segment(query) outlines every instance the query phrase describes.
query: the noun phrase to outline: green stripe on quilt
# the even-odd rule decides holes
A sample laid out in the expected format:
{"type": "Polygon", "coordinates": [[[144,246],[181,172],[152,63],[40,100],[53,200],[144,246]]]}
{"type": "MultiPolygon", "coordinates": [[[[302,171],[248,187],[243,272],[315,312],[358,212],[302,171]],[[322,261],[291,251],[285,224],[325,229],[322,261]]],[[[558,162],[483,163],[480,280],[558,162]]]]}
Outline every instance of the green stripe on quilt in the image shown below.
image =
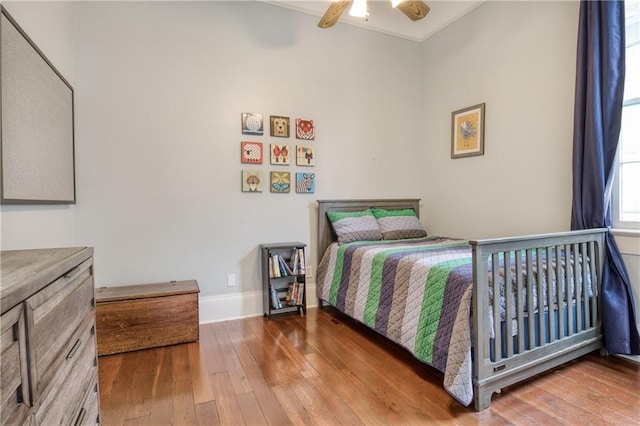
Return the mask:
{"type": "Polygon", "coordinates": [[[414,352],[418,359],[431,363],[432,361],[435,340],[440,320],[445,288],[450,274],[455,268],[472,263],[470,258],[462,258],[443,262],[431,267],[426,280],[425,291],[418,326],[418,331],[415,342],[414,352]],[[429,308],[433,305],[436,308],[429,308]]]}
{"type": "Polygon", "coordinates": [[[373,245],[380,242],[378,241],[355,241],[357,242],[346,243],[341,245],[338,249],[336,255],[336,261],[334,273],[330,291],[329,296],[329,303],[335,306],[337,300],[338,290],[340,286],[342,279],[344,260],[345,255],[347,248],[354,246],[362,246],[373,245]]]}
{"type": "Polygon", "coordinates": [[[363,322],[371,328],[375,328],[375,323],[376,313],[379,307],[383,275],[383,270],[386,259],[391,255],[404,252],[413,252],[417,253],[441,250],[442,246],[430,246],[424,247],[416,246],[394,249],[386,250],[375,255],[372,261],[371,266],[370,283],[369,290],[365,306],[363,322]]]}

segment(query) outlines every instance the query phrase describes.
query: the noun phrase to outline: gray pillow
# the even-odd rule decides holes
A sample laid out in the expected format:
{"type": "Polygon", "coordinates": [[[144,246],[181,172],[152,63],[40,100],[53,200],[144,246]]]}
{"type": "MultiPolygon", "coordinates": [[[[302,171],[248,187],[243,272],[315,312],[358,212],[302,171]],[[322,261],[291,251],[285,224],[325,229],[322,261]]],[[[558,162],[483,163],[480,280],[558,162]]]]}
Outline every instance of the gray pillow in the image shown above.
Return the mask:
{"type": "Polygon", "coordinates": [[[357,212],[336,212],[328,211],[327,215],[331,223],[340,244],[355,241],[373,241],[382,239],[382,234],[377,222],[370,209],[357,212]]]}
{"type": "Polygon", "coordinates": [[[427,233],[423,226],[417,217],[413,209],[388,210],[376,208],[372,208],[372,213],[376,219],[382,233],[383,239],[388,240],[417,238],[426,237],[427,233]]]}

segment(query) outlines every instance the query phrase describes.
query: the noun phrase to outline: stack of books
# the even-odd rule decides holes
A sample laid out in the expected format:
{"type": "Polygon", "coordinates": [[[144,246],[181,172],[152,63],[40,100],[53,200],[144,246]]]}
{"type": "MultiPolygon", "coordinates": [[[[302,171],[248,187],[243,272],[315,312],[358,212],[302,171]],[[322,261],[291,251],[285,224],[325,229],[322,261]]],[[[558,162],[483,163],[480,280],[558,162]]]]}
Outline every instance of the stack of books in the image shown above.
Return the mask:
{"type": "Polygon", "coordinates": [[[269,274],[270,278],[276,278],[290,276],[305,275],[305,265],[304,250],[301,248],[294,248],[291,258],[287,260],[280,255],[276,254],[272,255],[269,262],[269,274]]]}

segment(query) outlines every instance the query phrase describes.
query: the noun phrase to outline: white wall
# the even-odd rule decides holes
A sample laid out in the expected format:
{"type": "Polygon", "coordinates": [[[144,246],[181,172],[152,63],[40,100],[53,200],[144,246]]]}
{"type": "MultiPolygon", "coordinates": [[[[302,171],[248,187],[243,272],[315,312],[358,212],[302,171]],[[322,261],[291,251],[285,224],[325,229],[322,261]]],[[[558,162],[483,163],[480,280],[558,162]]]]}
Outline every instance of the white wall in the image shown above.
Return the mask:
{"type": "Polygon", "coordinates": [[[424,201],[424,214],[429,231],[435,234],[477,238],[557,231],[569,229],[571,205],[571,168],[573,108],[578,11],[578,2],[496,2],[484,4],[423,43],[424,67],[423,121],[425,126],[424,142],[427,148],[425,163],[427,177],[424,201]],[[450,159],[451,135],[451,111],[486,102],[485,155],[458,159],[450,159]]]}
{"type": "MultiPolygon", "coordinates": [[[[316,198],[419,197],[423,186],[421,109],[422,59],[419,44],[339,24],[330,30],[316,28],[318,18],[256,2],[76,2],[77,82],[76,86],[78,190],[75,225],[76,243],[95,246],[97,286],[197,278],[203,298],[260,290],[258,244],[298,239],[309,244],[310,260],[315,261],[316,198]],[[270,170],[309,171],[316,173],[316,194],[269,194],[241,193],[240,141],[283,142],[281,138],[242,136],[240,122],[241,111],[315,119],[317,164],[315,168],[258,166],[266,175],[270,170]],[[238,287],[226,288],[228,273],[237,274],[238,287]]],[[[286,141],[295,146],[295,137],[286,141]]]]}
{"type": "MultiPolygon", "coordinates": [[[[70,3],[50,2],[10,2],[2,2],[5,8],[71,85],[75,85],[75,58],[72,7],[70,3]]],[[[74,244],[74,205],[41,206],[3,205],[0,208],[0,246],[4,249],[14,249],[70,246],[74,244]]]]}

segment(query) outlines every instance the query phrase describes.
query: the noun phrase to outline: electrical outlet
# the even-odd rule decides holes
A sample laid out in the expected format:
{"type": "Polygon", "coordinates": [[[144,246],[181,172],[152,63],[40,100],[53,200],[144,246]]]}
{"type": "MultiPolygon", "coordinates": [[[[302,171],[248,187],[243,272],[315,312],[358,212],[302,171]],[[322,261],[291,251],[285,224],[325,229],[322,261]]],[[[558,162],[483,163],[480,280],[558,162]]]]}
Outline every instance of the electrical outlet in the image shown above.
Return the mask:
{"type": "Polygon", "coordinates": [[[313,278],[313,269],[311,265],[307,265],[306,268],[305,273],[307,278],[313,278]]]}
{"type": "Polygon", "coordinates": [[[228,274],[227,279],[227,287],[235,287],[236,285],[236,275],[234,274],[228,274]]]}

